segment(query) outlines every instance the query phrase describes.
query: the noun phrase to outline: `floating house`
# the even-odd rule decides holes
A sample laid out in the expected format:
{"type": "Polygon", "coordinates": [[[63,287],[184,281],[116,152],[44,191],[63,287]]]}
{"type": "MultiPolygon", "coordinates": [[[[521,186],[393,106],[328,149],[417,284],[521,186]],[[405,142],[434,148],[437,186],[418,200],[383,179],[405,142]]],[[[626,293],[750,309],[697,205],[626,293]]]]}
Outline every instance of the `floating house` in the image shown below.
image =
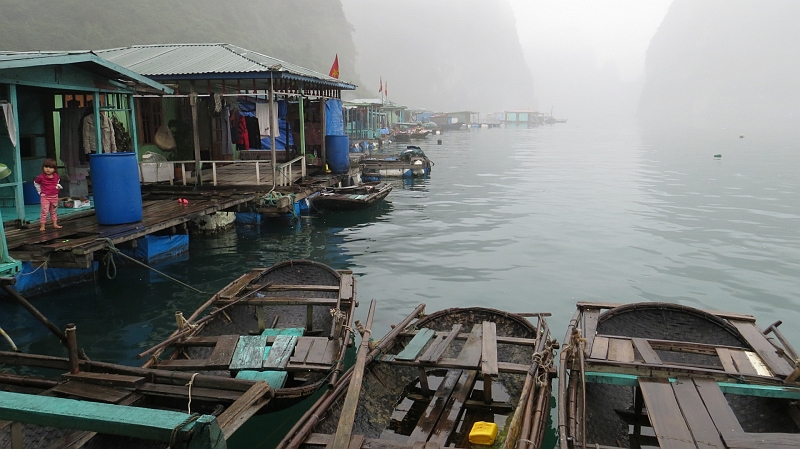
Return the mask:
{"type": "Polygon", "coordinates": [[[386,100],[381,109],[386,115],[388,128],[392,128],[394,124],[413,121],[414,118],[407,107],[390,101],[386,100]]]}
{"type": "Polygon", "coordinates": [[[367,140],[375,140],[381,137],[381,129],[388,129],[387,114],[382,110],[383,104],[382,99],[356,99],[343,102],[343,116],[345,131],[352,141],[367,140]]]}
{"type": "Polygon", "coordinates": [[[543,123],[543,114],[533,110],[510,110],[504,112],[504,116],[502,120],[506,128],[532,128],[543,123]]]}
{"type": "Polygon", "coordinates": [[[459,129],[466,125],[466,127],[470,127],[474,124],[480,124],[480,113],[471,111],[460,111],[456,112],[451,112],[432,115],[430,120],[438,125],[442,130],[450,130],[459,129]]]}
{"type": "MultiPolygon", "coordinates": [[[[100,260],[126,252],[146,262],[188,250],[188,225],[202,220],[214,223],[216,218],[235,215],[216,212],[242,210],[244,219],[249,215],[297,213],[302,194],[282,195],[307,174],[307,170],[323,172],[328,148],[326,136],[335,136],[337,154],[344,153],[347,168],[348,143],[342,118],[341,90],[353,90],[356,86],[311,70],[228,44],[181,44],[138,46],[84,52],[0,52],[0,100],[4,123],[0,124],[0,172],[0,198],[5,229],[0,229],[0,276],[20,272],[16,289],[30,293],[92,278],[100,260]],[[56,158],[64,187],[63,196],[87,197],[89,178],[84,123],[92,123],[92,152],[129,152],[141,161],[134,191],[143,188],[141,219],[112,227],[99,223],[91,207],[75,209],[72,218],[65,215],[74,210],[59,207],[61,229],[38,232],[38,226],[27,225],[38,217],[39,205],[25,205],[30,181],[40,172],[45,157],[56,158]],[[190,198],[191,203],[176,203],[174,196],[190,198]],[[273,201],[265,206],[262,196],[268,193],[273,201]],[[235,137],[230,118],[236,119],[234,129],[243,131],[235,137]],[[203,188],[187,191],[187,183],[203,188]],[[235,140],[252,128],[246,139],[235,140]],[[178,189],[164,196],[163,189],[178,189]]],[[[99,183],[91,181],[96,201],[99,183]]]]}

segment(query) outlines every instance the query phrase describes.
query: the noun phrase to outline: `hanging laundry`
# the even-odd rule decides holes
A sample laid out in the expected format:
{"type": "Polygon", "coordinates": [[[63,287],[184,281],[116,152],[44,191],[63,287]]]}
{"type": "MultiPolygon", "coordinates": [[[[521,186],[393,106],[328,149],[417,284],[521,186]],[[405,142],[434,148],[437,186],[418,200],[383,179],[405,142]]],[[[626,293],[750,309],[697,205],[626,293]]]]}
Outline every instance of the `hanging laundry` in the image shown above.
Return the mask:
{"type": "Polygon", "coordinates": [[[2,109],[4,115],[9,137],[13,145],[16,147],[17,143],[17,132],[16,123],[14,119],[13,110],[12,104],[8,103],[2,103],[0,106],[2,109]]]}
{"type": "MultiPolygon", "coordinates": [[[[117,152],[116,142],[113,125],[110,119],[104,113],[100,113],[102,145],[102,153],[113,153],[117,152]]],[[[92,152],[98,152],[97,149],[94,114],[90,114],[83,118],[83,145],[84,153],[88,154],[92,152]]]]}
{"type": "MultiPolygon", "coordinates": [[[[256,118],[258,118],[260,126],[260,134],[261,138],[270,136],[269,104],[270,103],[256,103],[255,114],[256,118]]],[[[275,136],[276,138],[280,136],[280,128],[278,122],[278,104],[273,101],[272,126],[275,130],[275,136]]]]}
{"type": "Polygon", "coordinates": [[[61,158],[66,167],[68,175],[71,177],[75,174],[75,168],[84,165],[81,160],[80,155],[83,151],[81,147],[81,125],[82,109],[78,100],[70,100],[67,104],[67,108],[62,108],[58,110],[60,117],[60,152],[61,158]]]}
{"type": "Polygon", "coordinates": [[[248,144],[250,149],[261,149],[260,134],[259,130],[260,128],[259,123],[259,119],[255,117],[245,117],[246,126],[248,135],[248,144]]]}

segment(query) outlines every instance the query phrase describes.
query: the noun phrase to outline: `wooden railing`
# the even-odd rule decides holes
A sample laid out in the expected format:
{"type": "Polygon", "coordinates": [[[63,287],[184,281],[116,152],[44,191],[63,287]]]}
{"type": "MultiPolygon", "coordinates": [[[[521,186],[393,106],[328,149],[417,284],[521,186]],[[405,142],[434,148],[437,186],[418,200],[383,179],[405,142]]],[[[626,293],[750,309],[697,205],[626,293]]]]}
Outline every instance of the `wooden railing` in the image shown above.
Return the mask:
{"type": "MultiPolygon", "coordinates": [[[[211,165],[211,178],[213,186],[217,186],[218,182],[217,169],[218,165],[245,164],[252,164],[254,167],[254,185],[261,185],[261,170],[264,168],[268,169],[272,166],[271,161],[255,160],[220,160],[216,161],[200,161],[201,174],[204,166],[211,165]]],[[[287,162],[277,165],[274,171],[275,180],[274,181],[276,186],[287,186],[293,184],[294,165],[299,162],[300,175],[304,178],[306,175],[306,160],[304,156],[300,156],[287,162]]],[[[182,175],[181,178],[182,185],[187,185],[186,166],[195,164],[195,161],[188,160],[186,161],[172,161],[160,164],[170,164],[173,166],[180,166],[182,175]]],[[[170,185],[174,183],[173,177],[170,177],[170,185]]]]}

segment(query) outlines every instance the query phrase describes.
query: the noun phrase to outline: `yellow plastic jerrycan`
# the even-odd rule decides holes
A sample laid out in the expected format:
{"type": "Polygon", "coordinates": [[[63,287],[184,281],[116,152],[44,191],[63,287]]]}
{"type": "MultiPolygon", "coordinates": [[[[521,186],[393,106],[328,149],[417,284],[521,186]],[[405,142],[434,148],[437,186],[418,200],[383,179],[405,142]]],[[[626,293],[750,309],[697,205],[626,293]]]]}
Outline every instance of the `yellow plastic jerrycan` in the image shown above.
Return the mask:
{"type": "Polygon", "coordinates": [[[496,423],[490,422],[479,421],[474,423],[469,435],[469,442],[473,444],[488,445],[492,445],[497,437],[498,427],[496,423]]]}

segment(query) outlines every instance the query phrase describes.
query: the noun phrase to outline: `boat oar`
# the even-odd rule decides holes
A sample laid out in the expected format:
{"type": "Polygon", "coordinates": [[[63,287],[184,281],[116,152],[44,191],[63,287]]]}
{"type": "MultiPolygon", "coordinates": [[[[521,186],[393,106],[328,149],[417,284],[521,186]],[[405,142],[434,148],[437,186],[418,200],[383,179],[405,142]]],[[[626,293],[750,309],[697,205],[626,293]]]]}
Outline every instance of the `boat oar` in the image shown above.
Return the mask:
{"type": "Polygon", "coordinates": [[[369,350],[369,345],[376,301],[374,298],[371,302],[364,331],[362,335],[361,343],[351,377],[347,395],[343,405],[337,429],[333,442],[332,449],[348,449],[358,403],[358,399],[360,394],[366,361],[369,350]]]}
{"type": "MultiPolygon", "coordinates": [[[[351,367],[341,378],[335,387],[325,392],[320,398],[297,422],[275,449],[295,449],[302,444],[332,404],[347,388],[355,367],[351,367]]],[[[381,354],[384,349],[390,347],[399,334],[420,314],[424,311],[425,304],[420,304],[403,320],[399,323],[385,336],[379,342],[366,358],[368,364],[381,354]]]]}
{"type": "Polygon", "coordinates": [[[11,286],[17,281],[13,278],[0,278],[0,287],[8,293],[10,297],[18,303],[24,308],[35,318],[39,321],[59,339],[64,345],[68,347],[68,342],[64,332],[57,327],[15,290],[11,286]]]}

